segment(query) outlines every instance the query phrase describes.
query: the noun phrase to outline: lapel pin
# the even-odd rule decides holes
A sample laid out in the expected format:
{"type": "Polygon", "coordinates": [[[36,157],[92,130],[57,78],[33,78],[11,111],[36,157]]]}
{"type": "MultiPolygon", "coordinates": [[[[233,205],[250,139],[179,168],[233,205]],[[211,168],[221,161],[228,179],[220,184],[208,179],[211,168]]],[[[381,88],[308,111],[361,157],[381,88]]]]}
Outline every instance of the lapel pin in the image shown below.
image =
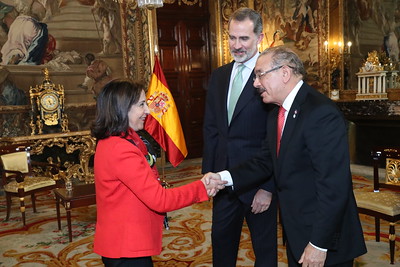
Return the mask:
{"type": "Polygon", "coordinates": [[[295,110],[293,116],[293,118],[296,118],[298,112],[299,111],[295,110]]]}

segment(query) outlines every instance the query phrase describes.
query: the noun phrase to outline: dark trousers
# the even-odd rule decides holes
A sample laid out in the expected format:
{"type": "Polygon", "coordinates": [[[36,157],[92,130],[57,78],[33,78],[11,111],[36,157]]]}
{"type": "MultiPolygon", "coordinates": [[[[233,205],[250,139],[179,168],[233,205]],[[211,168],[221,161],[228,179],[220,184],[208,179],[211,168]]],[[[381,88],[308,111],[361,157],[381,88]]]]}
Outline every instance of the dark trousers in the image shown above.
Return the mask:
{"type": "MultiPolygon", "coordinates": [[[[298,260],[296,260],[292,252],[288,243],[289,242],[286,242],[286,246],[288,262],[288,267],[301,267],[302,265],[298,263],[298,260]]],[[[332,265],[326,265],[325,263],[324,267],[353,267],[353,264],[354,260],[351,260],[346,262],[332,265]]]]}
{"type": "Polygon", "coordinates": [[[153,263],[151,257],[147,257],[129,258],[112,258],[102,257],[102,260],[105,266],[106,267],[153,267],[153,263]]]}
{"type": "Polygon", "coordinates": [[[277,266],[277,210],[276,199],[274,198],[268,210],[259,214],[253,214],[251,211],[251,204],[245,204],[234,194],[225,189],[219,192],[213,200],[212,238],[213,260],[213,267],[236,267],[236,263],[243,223],[245,218],[250,231],[252,244],[256,260],[254,266],[265,266],[272,267],[277,266]]]}

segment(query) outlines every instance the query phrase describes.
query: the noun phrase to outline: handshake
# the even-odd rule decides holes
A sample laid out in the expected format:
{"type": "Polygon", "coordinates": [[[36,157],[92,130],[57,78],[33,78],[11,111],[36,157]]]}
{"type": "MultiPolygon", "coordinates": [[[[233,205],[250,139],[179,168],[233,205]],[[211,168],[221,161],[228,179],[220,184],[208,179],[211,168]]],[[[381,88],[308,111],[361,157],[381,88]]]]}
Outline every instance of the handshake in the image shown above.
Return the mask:
{"type": "Polygon", "coordinates": [[[220,190],[224,189],[227,182],[222,180],[219,174],[209,172],[203,176],[201,180],[203,183],[207,191],[208,196],[210,197],[214,197],[218,192],[220,190]]]}

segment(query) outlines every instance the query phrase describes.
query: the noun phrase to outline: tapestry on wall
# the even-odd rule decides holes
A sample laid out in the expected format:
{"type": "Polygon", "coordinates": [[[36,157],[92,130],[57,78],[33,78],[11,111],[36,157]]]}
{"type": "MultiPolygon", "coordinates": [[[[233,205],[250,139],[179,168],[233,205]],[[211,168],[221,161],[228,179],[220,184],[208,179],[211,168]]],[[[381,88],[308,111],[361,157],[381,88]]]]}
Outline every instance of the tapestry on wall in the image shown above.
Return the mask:
{"type": "Polygon", "coordinates": [[[267,0],[263,1],[258,0],[250,1],[229,1],[221,1],[221,16],[223,30],[222,37],[224,49],[224,56],[223,61],[226,63],[231,60],[229,53],[228,36],[228,20],[233,11],[241,7],[254,5],[254,9],[262,14],[264,27],[263,31],[264,35],[264,39],[261,44],[260,51],[273,46],[284,45],[294,50],[304,62],[307,73],[306,81],[313,86],[323,92],[328,92],[328,77],[325,54],[323,52],[323,43],[327,38],[328,25],[327,18],[327,5],[326,1],[311,0],[307,1],[290,0],[284,1],[267,0]]]}
{"type": "Polygon", "coordinates": [[[321,91],[327,91],[327,81],[320,78],[328,76],[324,74],[323,57],[324,55],[321,50],[322,44],[326,37],[327,33],[327,10],[325,1],[309,0],[311,1],[299,1],[295,0],[283,1],[277,1],[270,0],[266,1],[255,1],[261,3],[255,5],[257,9],[261,11],[263,17],[265,38],[263,45],[263,49],[274,46],[283,45],[294,50],[303,61],[307,72],[306,81],[321,91]]]}

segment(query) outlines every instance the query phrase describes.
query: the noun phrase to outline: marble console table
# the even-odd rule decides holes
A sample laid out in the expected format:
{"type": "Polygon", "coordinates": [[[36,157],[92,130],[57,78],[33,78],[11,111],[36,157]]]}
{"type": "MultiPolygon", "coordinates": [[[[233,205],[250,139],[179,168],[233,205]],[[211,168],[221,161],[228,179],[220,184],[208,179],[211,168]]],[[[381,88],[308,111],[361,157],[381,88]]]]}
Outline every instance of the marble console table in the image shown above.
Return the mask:
{"type": "Polygon", "coordinates": [[[336,102],[338,106],[345,115],[347,119],[352,120],[359,120],[357,119],[366,120],[400,120],[400,100],[395,101],[381,100],[369,100],[367,101],[358,101],[340,102],[336,102]]]}
{"type": "Polygon", "coordinates": [[[346,102],[340,101],[336,102],[337,105],[343,113],[346,118],[349,122],[349,140],[351,152],[352,163],[367,165],[372,165],[370,154],[373,147],[378,146],[400,146],[400,101],[396,100],[370,100],[366,101],[352,101],[346,102]]]}
{"type": "Polygon", "coordinates": [[[76,178],[85,183],[90,183],[94,182],[94,176],[89,166],[90,158],[95,152],[95,147],[96,143],[94,138],[90,135],[90,131],[86,131],[80,131],[64,133],[57,133],[37,135],[10,137],[0,137],[0,146],[11,144],[23,144],[30,143],[32,149],[31,151],[32,157],[46,154],[46,160],[49,161],[57,162],[54,158],[60,157],[59,152],[60,151],[52,152],[45,151],[46,148],[64,148],[66,154],[71,154],[78,151],[78,162],[73,162],[69,161],[61,162],[62,166],[66,168],[66,172],[67,178],[76,178]]]}

